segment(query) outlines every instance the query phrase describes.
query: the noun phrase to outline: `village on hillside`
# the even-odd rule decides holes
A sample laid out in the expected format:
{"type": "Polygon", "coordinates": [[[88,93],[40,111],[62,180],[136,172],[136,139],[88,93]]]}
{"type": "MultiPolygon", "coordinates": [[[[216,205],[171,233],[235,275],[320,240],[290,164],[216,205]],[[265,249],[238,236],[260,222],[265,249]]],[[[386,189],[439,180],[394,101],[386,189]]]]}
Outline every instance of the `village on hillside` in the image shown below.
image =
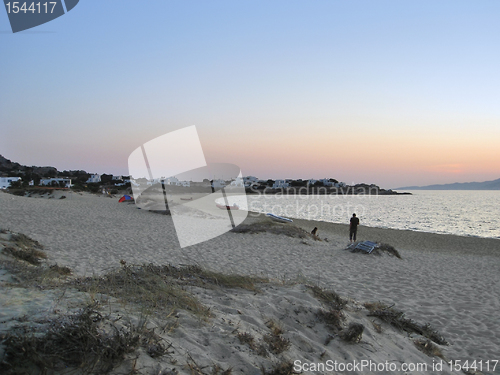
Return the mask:
{"type": "Polygon", "coordinates": [[[214,176],[212,180],[206,179],[202,181],[183,181],[174,176],[151,179],[141,178],[135,179],[130,176],[91,173],[81,170],[69,170],[59,171],[54,167],[25,166],[11,161],[0,155],[0,189],[54,188],[61,189],[72,189],[82,191],[88,191],[96,193],[131,189],[132,185],[145,188],[158,184],[164,184],[181,190],[187,188],[194,189],[198,188],[227,189],[237,188],[244,189],[246,193],[251,194],[355,194],[382,195],[399,194],[392,190],[385,190],[374,184],[361,183],[349,185],[332,178],[312,179],[271,179],[263,180],[253,176],[238,177],[228,180],[214,176]]]}

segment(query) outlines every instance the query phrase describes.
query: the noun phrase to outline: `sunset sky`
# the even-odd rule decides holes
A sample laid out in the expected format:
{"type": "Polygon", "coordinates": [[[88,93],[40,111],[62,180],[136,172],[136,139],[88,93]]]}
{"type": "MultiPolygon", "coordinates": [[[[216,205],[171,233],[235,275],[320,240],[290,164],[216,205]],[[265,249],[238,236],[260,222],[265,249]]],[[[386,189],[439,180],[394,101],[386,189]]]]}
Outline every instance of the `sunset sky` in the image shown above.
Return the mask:
{"type": "Polygon", "coordinates": [[[434,1],[234,0],[230,1],[150,0],[82,0],[70,13],[38,27],[12,35],[6,11],[0,9],[0,155],[26,165],[50,165],[62,169],[83,169],[89,172],[127,174],[127,156],[141,144],[176,129],[195,124],[208,162],[230,162],[240,166],[243,174],[264,178],[315,178],[332,177],[348,183],[373,182],[385,188],[412,185],[492,180],[500,177],[500,1],[434,1]]]}

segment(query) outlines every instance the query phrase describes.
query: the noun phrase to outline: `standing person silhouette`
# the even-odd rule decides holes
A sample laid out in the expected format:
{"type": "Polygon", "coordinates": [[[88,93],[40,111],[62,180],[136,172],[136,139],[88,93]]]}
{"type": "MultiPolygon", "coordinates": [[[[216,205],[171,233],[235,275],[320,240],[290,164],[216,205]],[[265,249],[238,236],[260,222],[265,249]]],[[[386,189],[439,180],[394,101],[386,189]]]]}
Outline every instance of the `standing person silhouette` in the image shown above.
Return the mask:
{"type": "Polygon", "coordinates": [[[354,241],[356,241],[357,229],[358,226],[360,221],[359,222],[359,218],[357,218],[355,213],[354,212],[350,220],[350,227],[349,238],[351,243],[354,241]]]}

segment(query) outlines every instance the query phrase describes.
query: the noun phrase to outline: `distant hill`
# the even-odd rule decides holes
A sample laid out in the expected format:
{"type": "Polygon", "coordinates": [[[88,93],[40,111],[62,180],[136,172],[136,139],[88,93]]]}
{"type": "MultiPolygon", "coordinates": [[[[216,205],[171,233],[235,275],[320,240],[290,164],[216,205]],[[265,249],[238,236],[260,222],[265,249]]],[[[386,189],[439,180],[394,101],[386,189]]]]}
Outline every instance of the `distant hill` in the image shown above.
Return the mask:
{"type": "Polygon", "coordinates": [[[497,180],[482,182],[453,183],[451,184],[439,184],[424,186],[410,186],[397,188],[397,190],[500,190],[500,179],[495,179],[497,180]]]}
{"type": "Polygon", "coordinates": [[[31,166],[25,166],[7,159],[0,154],[0,175],[11,176],[15,177],[16,176],[21,177],[27,174],[33,174],[46,177],[56,177],[58,173],[57,168],[48,166],[43,167],[31,166]]]}
{"type": "Polygon", "coordinates": [[[0,155],[0,177],[20,177],[25,181],[35,180],[36,185],[41,178],[66,177],[70,177],[76,182],[84,182],[89,178],[90,174],[83,170],[59,171],[55,167],[49,166],[37,167],[39,166],[26,166],[16,162],[14,162],[0,155]]]}

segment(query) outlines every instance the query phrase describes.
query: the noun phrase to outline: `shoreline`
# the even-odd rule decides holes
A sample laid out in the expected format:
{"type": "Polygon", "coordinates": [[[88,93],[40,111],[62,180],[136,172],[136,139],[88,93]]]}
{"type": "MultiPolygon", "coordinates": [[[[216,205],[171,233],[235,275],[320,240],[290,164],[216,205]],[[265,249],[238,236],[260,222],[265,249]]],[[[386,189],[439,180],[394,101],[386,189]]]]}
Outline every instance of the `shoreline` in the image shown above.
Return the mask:
{"type": "MultiPolygon", "coordinates": [[[[454,248],[453,253],[462,254],[500,256],[500,240],[494,237],[466,236],[456,234],[428,232],[419,230],[373,227],[360,224],[358,232],[358,241],[369,240],[371,239],[375,241],[383,237],[406,250],[433,251],[449,251],[450,246],[454,248]],[[470,247],[477,248],[473,253],[466,251],[470,247]]],[[[305,219],[290,217],[293,221],[292,225],[298,225],[306,231],[310,228],[318,227],[319,233],[324,232],[330,233],[339,238],[344,238],[348,242],[349,224],[338,223],[321,220],[305,219]]],[[[55,200],[62,199],[58,194],[65,197],[78,196],[85,200],[103,200],[112,206],[119,200],[119,195],[111,197],[83,192],[73,192],[69,190],[58,190],[53,191],[56,193],[55,200]]],[[[35,201],[46,201],[48,197],[20,197],[4,192],[0,192],[0,203],[3,197],[14,199],[26,199],[32,204],[36,205],[35,201]]],[[[247,221],[252,219],[265,217],[266,213],[254,211],[248,211],[247,221]]],[[[122,208],[126,205],[135,206],[131,203],[119,205],[117,202],[116,207],[122,208]]],[[[0,213],[0,226],[2,223],[2,213],[0,213]]],[[[152,213],[143,208],[144,213],[152,213]]],[[[4,223],[9,221],[4,219],[4,223]]]]}
{"type": "MultiPolygon", "coordinates": [[[[360,225],[358,227],[358,241],[370,240],[376,242],[386,242],[390,243],[394,246],[406,250],[414,251],[443,252],[450,252],[450,247],[454,247],[452,253],[456,254],[473,255],[482,255],[500,257],[500,239],[474,236],[464,236],[453,234],[437,233],[412,230],[375,227],[360,225]],[[474,253],[466,250],[472,247],[476,248],[474,253]]],[[[293,218],[293,223],[303,228],[310,227],[318,227],[320,234],[322,229],[344,238],[348,241],[349,231],[349,224],[345,224],[321,221],[293,218]]]]}

